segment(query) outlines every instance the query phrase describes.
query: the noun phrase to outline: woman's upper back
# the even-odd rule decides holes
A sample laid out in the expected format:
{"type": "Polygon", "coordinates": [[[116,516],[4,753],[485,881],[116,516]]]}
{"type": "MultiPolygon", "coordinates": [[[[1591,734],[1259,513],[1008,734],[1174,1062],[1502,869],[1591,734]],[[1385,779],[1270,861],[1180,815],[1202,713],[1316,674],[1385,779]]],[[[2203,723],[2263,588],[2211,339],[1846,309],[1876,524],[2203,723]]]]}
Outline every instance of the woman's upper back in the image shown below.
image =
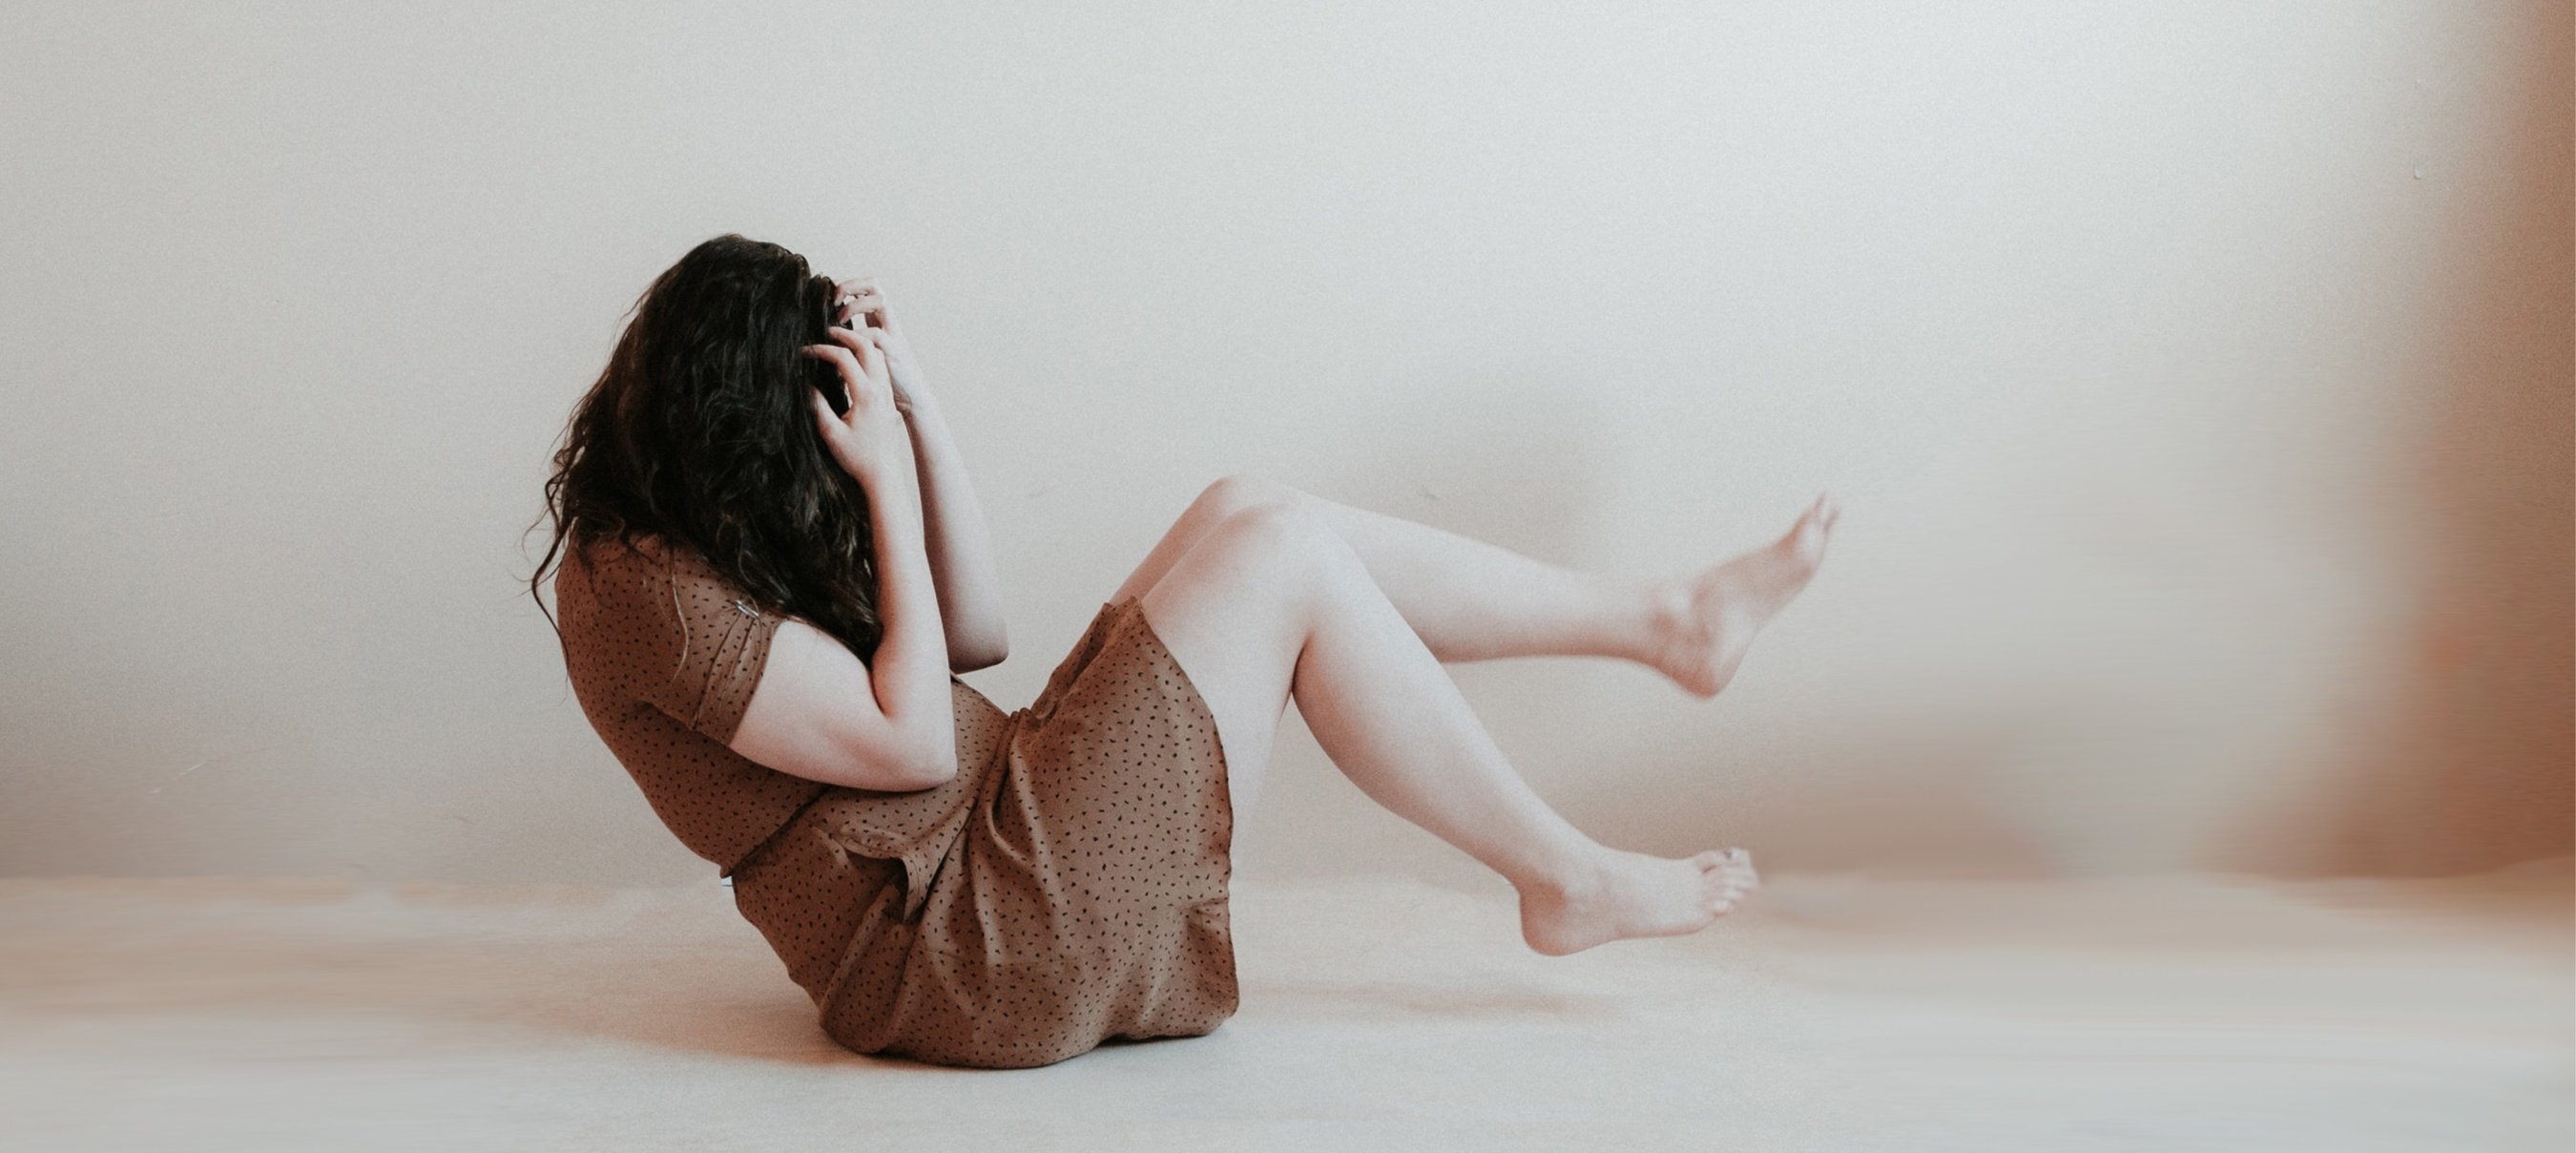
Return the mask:
{"type": "MultiPolygon", "coordinates": [[[[1006,712],[964,681],[950,677],[959,774],[948,784],[914,792],[887,792],[842,788],[766,767],[731,748],[788,614],[752,599],[692,549],[647,536],[630,549],[613,541],[595,544],[587,558],[569,546],[554,582],[567,669],[587,717],[667,826],[690,850],[730,873],[810,803],[830,791],[857,795],[863,803],[841,809],[846,844],[862,854],[902,859],[918,870],[939,859],[941,846],[955,837],[1022,714],[1006,712]]],[[[915,876],[915,901],[927,876],[915,876]]]]}
{"type": "Polygon", "coordinates": [[[691,548],[668,546],[648,536],[630,549],[612,539],[583,550],[568,543],[554,586],[567,670],[590,723],[643,791],[657,815],[691,851],[729,872],[828,786],[756,764],[728,747],[763,672],[773,638],[787,616],[744,595],[691,548]]]}

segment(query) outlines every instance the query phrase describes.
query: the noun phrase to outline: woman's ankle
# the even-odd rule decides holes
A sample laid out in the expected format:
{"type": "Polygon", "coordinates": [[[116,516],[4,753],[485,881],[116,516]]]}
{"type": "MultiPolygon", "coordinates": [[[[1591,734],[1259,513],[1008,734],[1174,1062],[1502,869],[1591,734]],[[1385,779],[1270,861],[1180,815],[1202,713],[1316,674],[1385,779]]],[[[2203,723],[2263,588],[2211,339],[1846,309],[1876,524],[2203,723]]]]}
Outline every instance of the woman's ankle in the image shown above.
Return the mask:
{"type": "Polygon", "coordinates": [[[1578,900],[1597,892],[1605,882],[1605,861],[1611,850],[1579,834],[1527,856],[1503,874],[1519,894],[1526,898],[1558,902],[1578,900]]]}

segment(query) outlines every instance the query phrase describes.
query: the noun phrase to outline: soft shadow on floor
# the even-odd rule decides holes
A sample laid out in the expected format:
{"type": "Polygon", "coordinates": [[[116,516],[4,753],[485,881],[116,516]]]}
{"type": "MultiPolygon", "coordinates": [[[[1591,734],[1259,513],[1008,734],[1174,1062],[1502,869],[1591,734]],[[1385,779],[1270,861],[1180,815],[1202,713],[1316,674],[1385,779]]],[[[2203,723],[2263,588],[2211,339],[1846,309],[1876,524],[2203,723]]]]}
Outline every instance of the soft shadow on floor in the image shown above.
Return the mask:
{"type": "Polygon", "coordinates": [[[29,1148],[677,1148],[865,1140],[890,1147],[992,1143],[1164,1149],[1452,1148],[2071,1149],[2105,1148],[2564,1149],[2569,1142],[2576,989],[2569,988],[2571,863],[2564,858],[2474,878],[2286,883],[2208,875],[2060,882],[1790,873],[1709,932],[1544,958],[1521,946],[1509,892],[1458,892],[1396,877],[1238,884],[1234,913],[1243,1009],[1210,1037],[1113,1045],[1045,1069],[970,1072],[848,1055],[819,1032],[808,1003],[719,887],[631,891],[230,880],[0,880],[0,1113],[29,1148]]]}

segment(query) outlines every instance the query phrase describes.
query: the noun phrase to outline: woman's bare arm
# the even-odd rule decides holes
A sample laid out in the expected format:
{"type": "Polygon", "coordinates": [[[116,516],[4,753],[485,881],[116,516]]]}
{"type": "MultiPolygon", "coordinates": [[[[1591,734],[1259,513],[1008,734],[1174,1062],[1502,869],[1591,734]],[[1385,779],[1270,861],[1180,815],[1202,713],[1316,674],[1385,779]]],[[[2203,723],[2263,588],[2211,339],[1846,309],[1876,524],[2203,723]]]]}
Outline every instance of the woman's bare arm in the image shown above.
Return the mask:
{"type": "Polygon", "coordinates": [[[1007,634],[989,534],[980,505],[933,394],[915,391],[899,407],[904,411],[915,449],[924,517],[926,550],[941,608],[952,672],[970,671],[1001,663],[1008,655],[1007,634]]]}
{"type": "Polygon", "coordinates": [[[940,603],[926,556],[919,469],[873,337],[834,328],[831,345],[808,347],[837,365],[852,398],[847,416],[835,417],[818,390],[806,397],[833,456],[869,496],[882,634],[872,656],[864,663],[832,639],[800,622],[783,621],[773,638],[766,667],[729,746],[758,764],[827,783],[882,790],[928,788],[953,779],[957,770],[953,700],[940,603]]]}
{"type": "Polygon", "coordinates": [[[975,493],[936,398],[925,385],[901,327],[871,277],[839,282],[846,296],[834,319],[854,321],[876,331],[898,409],[904,414],[919,469],[918,482],[925,522],[925,544],[941,609],[952,672],[965,672],[1001,663],[1008,654],[1007,632],[988,528],[975,493]]]}

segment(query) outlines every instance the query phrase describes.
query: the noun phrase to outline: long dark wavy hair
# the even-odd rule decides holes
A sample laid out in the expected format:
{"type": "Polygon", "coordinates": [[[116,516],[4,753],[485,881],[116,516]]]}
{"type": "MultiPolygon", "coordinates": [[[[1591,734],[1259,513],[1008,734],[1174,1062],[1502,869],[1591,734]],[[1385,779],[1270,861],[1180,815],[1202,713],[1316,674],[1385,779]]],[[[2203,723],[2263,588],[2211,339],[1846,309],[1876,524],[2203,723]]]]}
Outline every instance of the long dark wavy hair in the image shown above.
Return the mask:
{"type": "Polygon", "coordinates": [[[532,531],[551,517],[553,539],[528,584],[533,599],[558,555],[569,547],[587,563],[594,545],[612,538],[630,548],[643,535],[695,549],[714,569],[767,607],[798,616],[837,638],[863,659],[871,658],[882,635],[868,504],[862,487],[830,457],[804,393],[823,362],[799,356],[802,345],[823,343],[838,290],[800,255],[780,246],[727,233],[701,243],[656,278],[641,297],[604,370],[574,410],[544,489],[546,507],[532,531]]]}

